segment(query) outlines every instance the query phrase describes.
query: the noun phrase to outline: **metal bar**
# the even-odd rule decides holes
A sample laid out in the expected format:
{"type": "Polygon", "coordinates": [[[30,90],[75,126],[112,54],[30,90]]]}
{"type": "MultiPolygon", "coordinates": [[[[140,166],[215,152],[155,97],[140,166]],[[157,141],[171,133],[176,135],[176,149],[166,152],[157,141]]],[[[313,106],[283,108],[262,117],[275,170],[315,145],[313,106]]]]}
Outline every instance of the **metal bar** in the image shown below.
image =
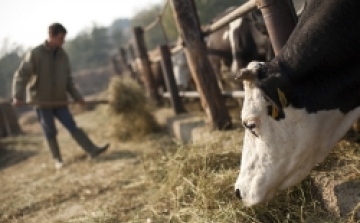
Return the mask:
{"type": "Polygon", "coordinates": [[[238,18],[243,16],[256,9],[256,1],[254,0],[249,0],[249,1],[245,3],[230,13],[212,24],[207,28],[202,32],[204,32],[204,36],[206,36],[217,31],[222,28],[226,26],[230,23],[238,18]]]}
{"type": "MultiPolygon", "coordinates": [[[[244,98],[245,96],[245,92],[243,91],[223,91],[222,94],[222,96],[230,98],[244,98]]],[[[183,92],[179,92],[179,96],[185,98],[200,98],[200,94],[196,91],[181,91],[183,92]]],[[[163,95],[164,98],[170,98],[170,93],[168,92],[164,92],[163,95]]]]}

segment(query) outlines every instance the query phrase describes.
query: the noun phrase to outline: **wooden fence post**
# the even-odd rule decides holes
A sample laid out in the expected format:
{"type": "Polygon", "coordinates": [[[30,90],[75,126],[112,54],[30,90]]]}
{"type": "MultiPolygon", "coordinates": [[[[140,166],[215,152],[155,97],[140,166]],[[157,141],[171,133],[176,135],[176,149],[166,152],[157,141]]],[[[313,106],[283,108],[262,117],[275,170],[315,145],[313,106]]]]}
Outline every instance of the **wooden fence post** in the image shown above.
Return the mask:
{"type": "Polygon", "coordinates": [[[124,48],[120,47],[119,49],[119,53],[118,51],[119,55],[120,61],[122,65],[126,70],[127,68],[127,66],[128,62],[126,52],[124,48]]]}
{"type": "Polygon", "coordinates": [[[170,94],[170,101],[176,115],[177,114],[184,113],[185,111],[180,97],[179,96],[178,89],[175,81],[173,69],[173,66],[171,58],[171,54],[168,45],[161,45],[159,48],[161,59],[161,65],[165,81],[166,86],[170,94]]]}
{"type": "Polygon", "coordinates": [[[134,61],[136,58],[134,49],[133,44],[130,44],[127,46],[128,50],[129,59],[132,61],[134,61]]]}
{"type": "Polygon", "coordinates": [[[178,30],[184,41],[186,49],[185,52],[192,75],[200,95],[201,103],[207,115],[208,122],[213,129],[218,129],[220,130],[225,129],[231,126],[231,120],[219,87],[215,74],[207,57],[207,51],[205,43],[204,43],[198,16],[194,8],[194,2],[191,0],[170,0],[178,30]]]}
{"type": "Polygon", "coordinates": [[[114,56],[110,58],[110,61],[113,73],[116,75],[120,75],[122,74],[122,70],[119,66],[118,60],[117,60],[116,56],[114,56]]]}
{"type": "Polygon", "coordinates": [[[124,71],[129,73],[132,78],[136,79],[136,76],[131,64],[130,62],[129,64],[129,59],[127,54],[125,48],[121,47],[119,49],[119,55],[120,61],[122,68],[124,71]]]}
{"type": "Polygon", "coordinates": [[[136,50],[137,57],[140,61],[140,66],[142,66],[138,69],[142,71],[142,73],[145,87],[147,94],[148,97],[155,102],[158,103],[160,98],[159,97],[155,82],[153,76],[151,68],[151,64],[147,53],[147,48],[145,42],[144,35],[144,31],[142,27],[134,27],[133,30],[133,35],[135,47],[135,52],[136,50]]]}

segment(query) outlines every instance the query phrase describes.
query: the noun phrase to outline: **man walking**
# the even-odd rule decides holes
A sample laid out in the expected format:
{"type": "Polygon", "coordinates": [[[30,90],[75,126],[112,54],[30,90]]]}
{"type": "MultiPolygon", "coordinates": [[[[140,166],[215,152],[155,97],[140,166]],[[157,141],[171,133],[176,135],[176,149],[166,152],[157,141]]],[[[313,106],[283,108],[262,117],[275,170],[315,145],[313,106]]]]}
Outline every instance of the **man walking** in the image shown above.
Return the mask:
{"type": "Polygon", "coordinates": [[[93,158],[106,151],[110,144],[101,147],[95,146],[83,130],[77,127],[75,122],[66,104],[62,105],[56,105],[56,102],[63,102],[67,101],[67,93],[79,104],[83,105],[86,103],[75,86],[72,79],[69,59],[66,53],[62,48],[67,31],[60,23],[54,23],[49,26],[49,37],[45,42],[28,52],[14,76],[13,83],[13,104],[21,107],[24,103],[24,96],[26,91],[27,101],[35,105],[37,116],[41,125],[49,147],[55,162],[55,167],[58,169],[64,166],[56,136],[57,132],[54,120],[55,116],[60,121],[83,150],[93,158]]]}

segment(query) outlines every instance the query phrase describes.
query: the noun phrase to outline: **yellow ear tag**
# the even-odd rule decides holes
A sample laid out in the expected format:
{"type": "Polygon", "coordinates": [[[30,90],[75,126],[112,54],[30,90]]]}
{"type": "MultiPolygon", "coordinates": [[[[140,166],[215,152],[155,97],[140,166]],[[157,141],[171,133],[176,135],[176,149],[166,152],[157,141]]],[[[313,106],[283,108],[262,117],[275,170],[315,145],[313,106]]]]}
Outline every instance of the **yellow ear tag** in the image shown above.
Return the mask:
{"type": "Polygon", "coordinates": [[[276,119],[278,116],[278,110],[276,106],[272,106],[272,118],[276,119]]]}
{"type": "Polygon", "coordinates": [[[278,88],[277,89],[279,100],[283,108],[287,106],[288,104],[287,98],[286,97],[284,93],[278,88]]]}

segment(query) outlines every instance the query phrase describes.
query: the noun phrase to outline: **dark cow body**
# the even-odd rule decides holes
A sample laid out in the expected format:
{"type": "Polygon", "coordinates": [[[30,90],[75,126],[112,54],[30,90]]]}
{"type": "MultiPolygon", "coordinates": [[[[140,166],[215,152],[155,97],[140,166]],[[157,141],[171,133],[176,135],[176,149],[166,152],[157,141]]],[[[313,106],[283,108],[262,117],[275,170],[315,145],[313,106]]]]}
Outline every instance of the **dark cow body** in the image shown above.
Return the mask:
{"type": "Polygon", "coordinates": [[[321,110],[326,110],[339,109],[341,112],[346,113],[360,105],[360,53],[360,1],[356,0],[346,0],[340,1],[334,0],[318,1],[312,0],[309,4],[303,15],[288,41],[279,55],[270,63],[263,65],[259,72],[259,80],[258,85],[280,106],[272,89],[278,87],[283,90],[291,106],[298,108],[305,108],[310,113],[315,113],[321,110]]]}
{"type": "MultiPolygon", "coordinates": [[[[237,69],[245,68],[251,61],[260,61],[267,62],[274,58],[274,54],[262,14],[260,10],[256,10],[242,17],[241,23],[237,24],[237,27],[232,27],[234,32],[227,35],[233,35],[234,42],[231,44],[229,39],[223,39],[225,32],[230,32],[230,26],[227,26],[212,34],[207,39],[208,56],[217,77],[220,81],[222,79],[221,70],[221,66],[222,64],[228,67],[234,66],[232,72],[235,73],[237,69]],[[235,49],[235,56],[231,51],[235,49]]],[[[298,17],[300,17],[306,5],[306,0],[293,0],[294,5],[297,12],[298,17]]],[[[236,7],[231,7],[226,10],[213,19],[213,23],[236,9],[236,7]]]]}

